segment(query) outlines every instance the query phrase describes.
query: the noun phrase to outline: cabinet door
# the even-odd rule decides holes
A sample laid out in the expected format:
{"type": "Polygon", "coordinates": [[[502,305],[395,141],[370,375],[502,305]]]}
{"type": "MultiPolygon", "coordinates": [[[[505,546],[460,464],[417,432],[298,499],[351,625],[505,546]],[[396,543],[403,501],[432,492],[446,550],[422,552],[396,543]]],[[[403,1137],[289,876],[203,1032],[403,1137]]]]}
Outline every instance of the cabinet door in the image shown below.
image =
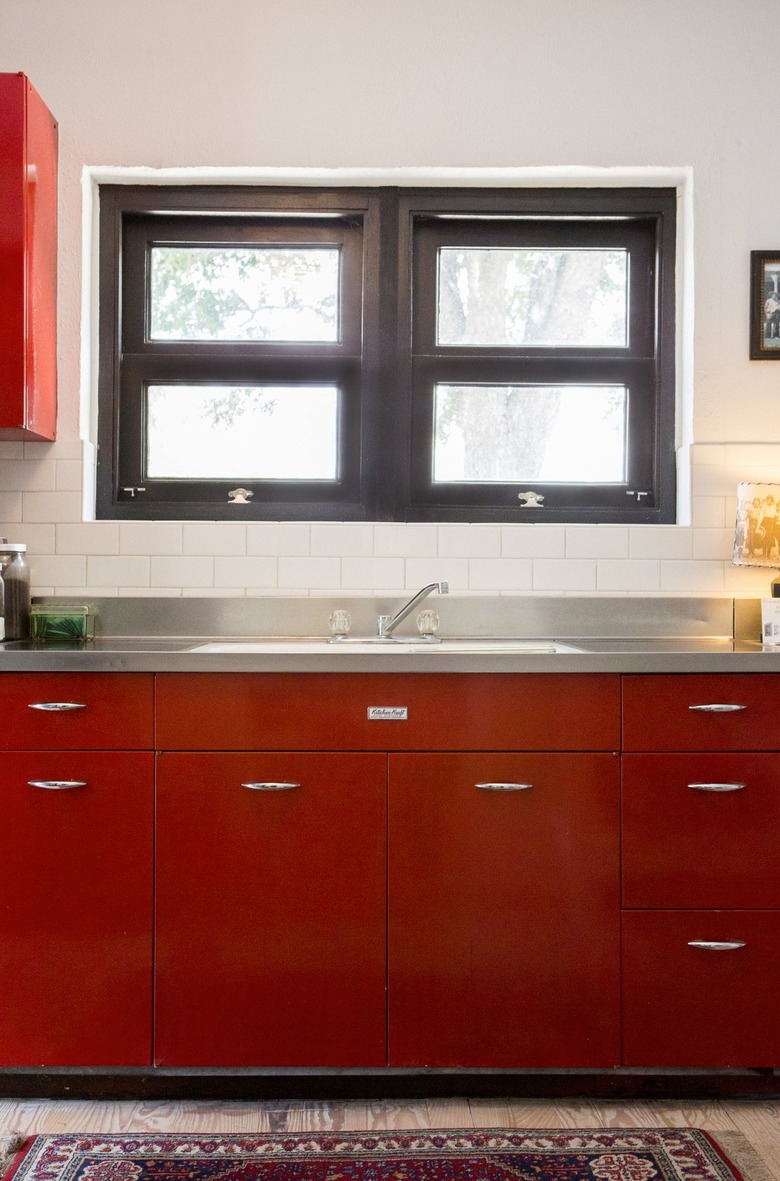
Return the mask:
{"type": "Polygon", "coordinates": [[[57,182],[57,124],[24,75],[1,73],[0,78],[0,304],[4,312],[0,318],[0,439],[54,439],[56,423],[57,182]]]}
{"type": "Polygon", "coordinates": [[[780,994],[780,911],[711,910],[647,911],[623,912],[623,1027],[624,1065],[632,1067],[755,1068],[780,1066],[780,1022],[777,999],[780,994]]]}
{"type": "Polygon", "coordinates": [[[143,1066],[151,1062],[152,975],[153,755],[145,753],[61,752],[4,754],[0,791],[0,829],[2,833],[2,900],[0,915],[0,1066],[143,1066]]]}
{"type": "Polygon", "coordinates": [[[632,754],[623,755],[622,812],[622,850],[623,904],[626,908],[780,908],[780,850],[777,835],[780,825],[780,762],[776,754],[742,752],[738,753],[632,754]]]}
{"type": "Polygon", "coordinates": [[[389,903],[389,1062],[395,1067],[609,1067],[619,1063],[619,787],[617,758],[607,754],[395,754],[390,756],[389,903]]]}
{"type": "Polygon", "coordinates": [[[379,754],[162,753],[158,758],[157,830],[156,1063],[190,1066],[380,1066],[386,1060],[386,924],[385,901],[386,847],[386,758],[379,754]]]}

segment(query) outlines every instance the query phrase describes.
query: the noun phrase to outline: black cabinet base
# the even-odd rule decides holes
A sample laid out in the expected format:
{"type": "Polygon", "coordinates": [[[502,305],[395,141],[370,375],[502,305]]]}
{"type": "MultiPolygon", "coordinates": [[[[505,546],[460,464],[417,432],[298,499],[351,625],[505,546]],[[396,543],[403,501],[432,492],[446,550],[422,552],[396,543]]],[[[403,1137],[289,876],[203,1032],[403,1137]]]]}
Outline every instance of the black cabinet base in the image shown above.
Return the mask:
{"type": "Polygon", "coordinates": [[[254,1101],[421,1099],[431,1097],[599,1098],[631,1101],[641,1099],[780,1098],[780,1070],[766,1069],[713,1071],[699,1070],[648,1071],[633,1069],[602,1072],[580,1071],[414,1071],[380,1070],[360,1071],[280,1070],[139,1069],[115,1070],[59,1069],[0,1069],[0,1097],[105,1100],[120,1099],[169,1100],[186,1099],[254,1101]]]}

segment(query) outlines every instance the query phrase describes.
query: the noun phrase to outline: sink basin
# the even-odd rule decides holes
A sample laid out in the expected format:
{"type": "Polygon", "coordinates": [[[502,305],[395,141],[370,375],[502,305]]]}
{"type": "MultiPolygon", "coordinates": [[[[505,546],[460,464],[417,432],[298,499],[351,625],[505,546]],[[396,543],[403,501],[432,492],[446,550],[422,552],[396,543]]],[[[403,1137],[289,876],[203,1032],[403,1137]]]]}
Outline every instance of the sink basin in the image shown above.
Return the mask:
{"type": "Polygon", "coordinates": [[[335,642],[307,639],[267,639],[252,641],[218,641],[201,644],[189,649],[190,652],[209,654],[335,654],[339,653],[380,655],[439,654],[539,654],[576,653],[579,649],[569,645],[543,640],[483,639],[444,640],[437,643],[427,643],[419,641],[358,639],[335,642]]]}

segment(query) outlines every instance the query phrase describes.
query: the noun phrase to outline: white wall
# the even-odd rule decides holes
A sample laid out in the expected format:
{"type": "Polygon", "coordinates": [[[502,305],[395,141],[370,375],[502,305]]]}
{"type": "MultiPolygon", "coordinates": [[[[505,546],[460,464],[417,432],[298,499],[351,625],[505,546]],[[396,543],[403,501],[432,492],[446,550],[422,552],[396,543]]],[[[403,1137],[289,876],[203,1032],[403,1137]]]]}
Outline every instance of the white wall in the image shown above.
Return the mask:
{"type": "Polygon", "coordinates": [[[780,363],[748,361],[749,251],[780,248],[778,112],[774,96],[777,14],[775,0],[421,0],[1,0],[0,70],[26,72],[60,122],[60,408],[57,444],[0,444],[0,530],[29,543],[35,591],[60,593],[245,594],[399,590],[434,575],[449,578],[454,590],[493,591],[763,594],[767,575],[730,566],[736,482],[742,479],[780,481],[780,363]],[[695,252],[693,407],[692,525],[677,527],[429,526],[138,524],[82,523],[80,426],[82,177],[83,166],[219,167],[545,167],[561,165],[692,168],[695,252]]]}

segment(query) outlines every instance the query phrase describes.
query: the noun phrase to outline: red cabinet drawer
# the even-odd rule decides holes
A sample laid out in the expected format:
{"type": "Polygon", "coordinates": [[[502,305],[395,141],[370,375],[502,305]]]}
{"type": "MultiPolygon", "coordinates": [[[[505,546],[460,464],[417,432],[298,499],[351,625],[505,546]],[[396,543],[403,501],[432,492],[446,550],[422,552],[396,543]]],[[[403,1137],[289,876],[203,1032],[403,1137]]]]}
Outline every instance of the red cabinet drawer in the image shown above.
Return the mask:
{"type": "Polygon", "coordinates": [[[626,754],[622,761],[622,900],[626,908],[780,908],[780,758],[775,754],[744,752],[736,754],[626,754]]]}
{"type": "Polygon", "coordinates": [[[174,753],[158,755],[157,836],[155,1060],[159,1066],[377,1067],[386,1062],[386,757],[379,754],[174,753]]]}
{"type": "Polygon", "coordinates": [[[391,754],[389,785],[389,1064],[394,1067],[533,1068],[614,1067],[619,1061],[619,795],[617,758],[609,754],[483,753],[391,754]],[[478,785],[516,784],[514,790],[478,785]]]}
{"type": "Polygon", "coordinates": [[[722,911],[684,910],[680,911],[628,911],[623,913],[623,1063],[629,1067],[760,1068],[780,1065],[780,1014],[776,1000],[780,992],[780,911],[726,910],[722,911]],[[729,950],[711,950],[689,945],[695,941],[745,944],[729,950]]]}
{"type": "Polygon", "coordinates": [[[3,834],[2,860],[4,895],[0,919],[0,1066],[148,1066],[151,1060],[152,994],[153,757],[152,753],[59,752],[29,753],[4,753],[0,793],[0,830],[3,834]],[[31,786],[29,781],[79,782],[67,788],[31,786]]]}
{"type": "Polygon", "coordinates": [[[617,748],[619,740],[619,680],[612,675],[542,674],[533,675],[361,674],[203,674],[160,674],[157,679],[157,742],[159,749],[290,749],[351,750],[502,749],[594,750],[617,748]],[[404,720],[368,720],[368,709],[406,709],[404,720]]]}
{"type": "Polygon", "coordinates": [[[623,677],[623,749],[636,751],[733,750],[772,750],[778,747],[780,704],[780,677],[770,674],[708,674],[704,675],[647,675],[623,677]]]}
{"type": "Polygon", "coordinates": [[[0,715],[3,719],[1,744],[3,750],[78,749],[149,749],[153,748],[153,676],[145,674],[67,673],[8,673],[0,676],[0,715]]]}

